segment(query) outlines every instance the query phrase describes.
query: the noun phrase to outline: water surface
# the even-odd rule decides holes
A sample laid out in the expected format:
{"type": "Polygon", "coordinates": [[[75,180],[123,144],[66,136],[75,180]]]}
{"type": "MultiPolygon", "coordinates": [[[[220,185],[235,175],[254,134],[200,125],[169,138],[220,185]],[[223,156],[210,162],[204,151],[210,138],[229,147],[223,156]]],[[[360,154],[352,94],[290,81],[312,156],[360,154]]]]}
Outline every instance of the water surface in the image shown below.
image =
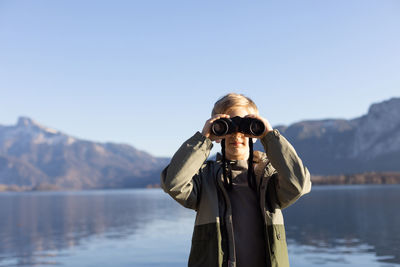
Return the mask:
{"type": "MultiPolygon", "coordinates": [[[[136,189],[127,190],[64,192],[0,193],[0,266],[50,266],[55,265],[76,267],[83,266],[186,266],[190,245],[195,213],[180,206],[159,189],[136,189]]],[[[314,187],[312,192],[284,211],[291,266],[297,267],[314,266],[400,266],[400,215],[397,210],[400,200],[400,186],[329,186],[325,187],[314,187]]]]}

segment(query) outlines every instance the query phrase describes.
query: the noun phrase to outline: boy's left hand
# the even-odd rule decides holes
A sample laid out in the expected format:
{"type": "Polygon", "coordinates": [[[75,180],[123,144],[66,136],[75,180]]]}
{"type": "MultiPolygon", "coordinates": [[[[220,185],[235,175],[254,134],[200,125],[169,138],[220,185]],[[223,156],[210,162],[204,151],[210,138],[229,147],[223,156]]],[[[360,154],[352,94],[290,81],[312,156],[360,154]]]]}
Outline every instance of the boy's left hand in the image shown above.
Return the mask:
{"type": "Polygon", "coordinates": [[[251,114],[244,116],[247,117],[258,119],[260,120],[264,123],[265,129],[265,130],[263,134],[259,136],[255,136],[246,134],[245,136],[248,137],[252,138],[256,138],[260,139],[264,137],[268,132],[273,131],[273,129],[271,125],[268,120],[264,118],[259,115],[251,114]]]}

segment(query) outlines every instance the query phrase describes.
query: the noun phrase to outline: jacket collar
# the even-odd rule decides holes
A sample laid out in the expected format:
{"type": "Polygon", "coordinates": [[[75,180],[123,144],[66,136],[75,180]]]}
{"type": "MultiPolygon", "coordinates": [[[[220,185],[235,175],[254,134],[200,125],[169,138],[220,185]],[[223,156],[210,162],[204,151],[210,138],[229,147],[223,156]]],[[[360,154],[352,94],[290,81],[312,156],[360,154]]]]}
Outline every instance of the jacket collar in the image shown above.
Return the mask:
{"type": "MultiPolygon", "coordinates": [[[[254,169],[256,176],[257,180],[257,184],[259,183],[259,179],[264,176],[264,174],[266,170],[266,166],[268,165],[269,161],[267,157],[266,153],[259,151],[254,151],[253,154],[253,163],[254,169]]],[[[216,158],[216,162],[220,164],[222,163],[222,155],[221,153],[217,153],[216,158]]],[[[231,161],[227,160],[229,161],[227,162],[233,162],[231,161]]]]}

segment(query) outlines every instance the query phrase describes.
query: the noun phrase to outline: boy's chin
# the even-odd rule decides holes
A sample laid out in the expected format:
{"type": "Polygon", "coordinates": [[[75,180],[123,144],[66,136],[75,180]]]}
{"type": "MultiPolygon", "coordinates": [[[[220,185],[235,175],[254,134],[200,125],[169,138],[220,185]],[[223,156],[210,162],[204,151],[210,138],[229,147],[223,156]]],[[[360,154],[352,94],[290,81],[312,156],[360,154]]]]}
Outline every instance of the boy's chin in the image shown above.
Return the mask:
{"type": "Polygon", "coordinates": [[[248,149],[231,149],[233,150],[229,151],[231,153],[227,153],[228,159],[233,160],[240,160],[247,159],[248,157],[248,149]]]}

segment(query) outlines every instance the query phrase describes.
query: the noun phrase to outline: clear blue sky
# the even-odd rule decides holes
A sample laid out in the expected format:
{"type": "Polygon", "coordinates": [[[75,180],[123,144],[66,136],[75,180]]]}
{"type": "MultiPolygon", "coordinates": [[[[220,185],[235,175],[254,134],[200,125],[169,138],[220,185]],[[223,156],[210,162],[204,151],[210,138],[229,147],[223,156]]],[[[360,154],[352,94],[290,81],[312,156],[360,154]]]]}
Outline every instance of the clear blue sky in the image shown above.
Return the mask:
{"type": "Polygon", "coordinates": [[[0,125],[14,125],[19,116],[28,116],[42,124],[79,138],[102,142],[109,141],[128,144],[157,156],[171,156],[183,141],[202,128],[209,116],[214,102],[228,91],[243,93],[253,98],[258,105],[262,116],[270,120],[272,125],[289,124],[305,119],[352,118],[365,114],[370,104],[400,95],[400,0],[351,0],[233,1],[148,0],[144,1],[56,1],[50,0],[24,1],[2,0],[0,4],[0,125]]]}

